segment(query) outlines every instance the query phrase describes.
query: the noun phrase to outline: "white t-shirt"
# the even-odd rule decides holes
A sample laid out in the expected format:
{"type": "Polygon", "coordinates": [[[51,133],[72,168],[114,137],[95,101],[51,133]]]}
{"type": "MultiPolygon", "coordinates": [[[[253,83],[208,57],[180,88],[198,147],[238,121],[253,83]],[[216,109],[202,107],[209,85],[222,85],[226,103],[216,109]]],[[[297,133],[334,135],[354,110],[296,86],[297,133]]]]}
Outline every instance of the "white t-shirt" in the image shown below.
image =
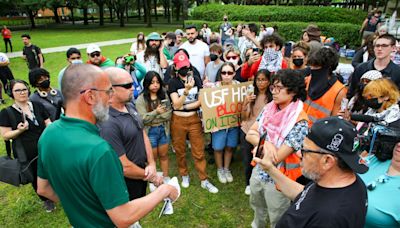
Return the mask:
{"type": "Polygon", "coordinates": [[[157,61],[156,57],[154,56],[149,56],[149,57],[145,62],[144,57],[144,50],[143,52],[139,52],[136,56],[137,57],[137,61],[145,67],[147,72],[150,71],[154,71],[158,73],[162,77],[160,78],[164,78],[164,73],[163,75],[162,69],[157,61]]]}
{"type": "Polygon", "coordinates": [[[202,78],[203,78],[205,70],[205,66],[204,57],[208,56],[210,55],[209,48],[207,44],[199,40],[196,40],[195,44],[190,44],[188,40],[179,47],[182,48],[186,50],[189,54],[190,59],[189,59],[191,64],[199,71],[201,79],[202,78]]]}

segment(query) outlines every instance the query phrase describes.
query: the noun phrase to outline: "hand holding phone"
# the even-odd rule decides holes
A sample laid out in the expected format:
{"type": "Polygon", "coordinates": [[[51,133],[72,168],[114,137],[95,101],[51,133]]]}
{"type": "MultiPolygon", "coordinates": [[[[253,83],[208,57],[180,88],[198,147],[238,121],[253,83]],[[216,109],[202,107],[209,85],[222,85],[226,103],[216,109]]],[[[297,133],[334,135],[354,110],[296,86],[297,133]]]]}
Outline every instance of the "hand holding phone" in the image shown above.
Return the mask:
{"type": "MultiPolygon", "coordinates": [[[[267,130],[260,138],[257,148],[256,153],[255,152],[254,157],[261,158],[263,157],[263,149],[265,141],[267,134],[267,130]]],[[[251,163],[252,166],[255,166],[256,164],[254,160],[252,160],[251,163]]]]}

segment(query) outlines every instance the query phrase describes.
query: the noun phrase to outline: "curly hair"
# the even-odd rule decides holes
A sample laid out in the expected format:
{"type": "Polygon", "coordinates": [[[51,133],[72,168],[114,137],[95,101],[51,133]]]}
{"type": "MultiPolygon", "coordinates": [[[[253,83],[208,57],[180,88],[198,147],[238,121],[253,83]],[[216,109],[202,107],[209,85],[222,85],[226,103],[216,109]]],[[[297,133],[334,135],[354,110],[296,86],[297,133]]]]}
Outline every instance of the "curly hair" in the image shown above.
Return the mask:
{"type": "Polygon", "coordinates": [[[29,73],[29,83],[34,87],[38,86],[37,85],[38,80],[42,77],[40,76],[45,76],[50,78],[50,74],[46,69],[42,68],[34,68],[36,69],[32,69],[29,73]]]}
{"type": "Polygon", "coordinates": [[[301,74],[301,73],[295,70],[287,69],[283,69],[285,70],[279,70],[272,78],[272,83],[270,84],[274,84],[277,82],[281,82],[284,87],[287,88],[288,93],[294,93],[293,101],[301,100],[302,101],[306,100],[306,88],[305,84],[304,79],[301,74]]]}
{"type": "Polygon", "coordinates": [[[308,64],[314,66],[320,66],[320,67],[329,69],[330,74],[331,73],[337,68],[339,61],[339,56],[337,52],[334,48],[325,46],[315,52],[309,57],[308,64]]]}
{"type": "Polygon", "coordinates": [[[279,46],[279,50],[283,47],[284,43],[284,42],[283,38],[276,33],[274,33],[272,34],[267,36],[263,36],[263,37],[260,42],[261,47],[264,48],[265,44],[269,43],[273,43],[278,46],[279,46]]]}
{"type": "Polygon", "coordinates": [[[374,80],[368,83],[364,89],[363,92],[363,97],[365,97],[370,96],[376,98],[382,97],[386,97],[390,98],[386,101],[384,101],[382,106],[383,110],[385,110],[391,106],[397,103],[400,97],[400,95],[399,91],[397,87],[393,82],[393,81],[387,78],[383,78],[375,80],[374,80]]]}

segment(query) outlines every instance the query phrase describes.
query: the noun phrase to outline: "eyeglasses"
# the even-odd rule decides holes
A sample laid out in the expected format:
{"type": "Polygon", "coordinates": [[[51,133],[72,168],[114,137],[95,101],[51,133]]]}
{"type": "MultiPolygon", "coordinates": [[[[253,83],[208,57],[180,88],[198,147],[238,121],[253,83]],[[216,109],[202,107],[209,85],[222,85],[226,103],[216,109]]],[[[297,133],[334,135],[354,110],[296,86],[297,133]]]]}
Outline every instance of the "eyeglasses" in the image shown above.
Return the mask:
{"type": "Polygon", "coordinates": [[[86,93],[85,92],[90,90],[91,91],[105,92],[108,96],[112,96],[114,93],[114,91],[112,87],[110,89],[106,90],[102,90],[95,88],[91,88],[80,91],[80,94],[86,93]]]}
{"type": "Polygon", "coordinates": [[[232,71],[221,71],[221,75],[232,75],[235,73],[232,71]]]}
{"type": "Polygon", "coordinates": [[[263,83],[264,82],[268,82],[268,80],[266,79],[257,79],[256,82],[263,83]]]}
{"type": "Polygon", "coordinates": [[[322,150],[312,150],[303,148],[300,150],[301,152],[302,157],[304,157],[304,154],[307,153],[315,153],[325,155],[329,155],[336,156],[336,155],[327,151],[320,149],[322,150]]]}
{"type": "Polygon", "coordinates": [[[375,43],[374,48],[386,48],[391,46],[393,45],[387,44],[376,44],[375,43]]]}
{"type": "Polygon", "coordinates": [[[90,57],[95,58],[93,57],[98,57],[102,54],[99,52],[94,52],[90,54],[90,57]]]}
{"type": "Polygon", "coordinates": [[[235,60],[239,57],[237,56],[226,56],[226,59],[228,60],[232,59],[235,60]]]}
{"type": "Polygon", "coordinates": [[[18,89],[14,90],[14,93],[17,93],[22,94],[28,92],[28,89],[26,88],[24,89],[18,89]]]}
{"type": "Polygon", "coordinates": [[[114,87],[122,87],[126,89],[131,89],[133,85],[132,81],[131,83],[121,84],[117,84],[111,85],[114,87]]]}
{"type": "Polygon", "coordinates": [[[281,90],[285,88],[286,87],[274,85],[272,85],[269,87],[271,93],[272,92],[277,91],[275,92],[280,93],[281,90]]]}

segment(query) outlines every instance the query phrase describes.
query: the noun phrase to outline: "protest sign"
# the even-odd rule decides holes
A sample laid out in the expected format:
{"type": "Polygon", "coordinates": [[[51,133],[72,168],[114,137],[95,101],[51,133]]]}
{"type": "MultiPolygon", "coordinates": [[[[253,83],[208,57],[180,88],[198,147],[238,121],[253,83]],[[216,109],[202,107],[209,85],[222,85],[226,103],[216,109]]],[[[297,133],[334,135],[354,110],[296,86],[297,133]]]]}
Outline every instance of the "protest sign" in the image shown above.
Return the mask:
{"type": "Polygon", "coordinates": [[[240,83],[240,84],[224,86],[213,88],[205,88],[200,90],[200,97],[202,112],[204,130],[207,134],[207,132],[235,127],[240,125],[240,115],[242,108],[242,102],[247,95],[247,86],[253,83],[251,82],[240,83]]]}

